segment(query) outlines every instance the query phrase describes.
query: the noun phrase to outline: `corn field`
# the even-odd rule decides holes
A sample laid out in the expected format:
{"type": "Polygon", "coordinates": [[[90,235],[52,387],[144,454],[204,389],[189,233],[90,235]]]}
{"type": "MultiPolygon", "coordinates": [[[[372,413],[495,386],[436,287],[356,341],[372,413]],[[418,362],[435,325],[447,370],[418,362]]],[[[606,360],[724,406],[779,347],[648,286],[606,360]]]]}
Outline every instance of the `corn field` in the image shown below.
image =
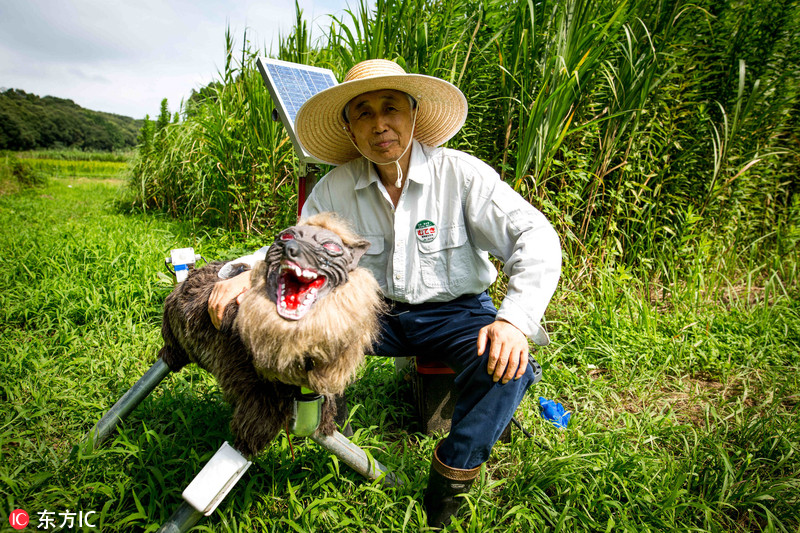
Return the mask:
{"type": "Polygon", "coordinates": [[[259,54],[329,68],[341,79],[349,68],[363,59],[385,58],[397,61],[408,71],[441,77],[463,89],[471,108],[465,127],[448,145],[481,157],[530,202],[546,213],[562,236],[566,259],[577,278],[591,275],[600,264],[617,268],[643,268],[655,281],[674,281],[685,268],[746,269],[762,276],[797,254],[800,177],[800,7],[793,1],[575,0],[377,0],[374,5],[361,0],[342,15],[314,22],[323,26],[322,37],[314,41],[299,7],[295,27],[277,43],[277,53],[252,49],[245,33],[240,53],[230,32],[224,37],[228,60],[219,78],[185,104],[176,122],[163,107],[159,123],[146,123],[133,169],[134,205],[170,212],[174,216],[250,234],[268,234],[294,220],[298,164],[282,126],[271,120],[272,103],[254,64],[259,54]]]}

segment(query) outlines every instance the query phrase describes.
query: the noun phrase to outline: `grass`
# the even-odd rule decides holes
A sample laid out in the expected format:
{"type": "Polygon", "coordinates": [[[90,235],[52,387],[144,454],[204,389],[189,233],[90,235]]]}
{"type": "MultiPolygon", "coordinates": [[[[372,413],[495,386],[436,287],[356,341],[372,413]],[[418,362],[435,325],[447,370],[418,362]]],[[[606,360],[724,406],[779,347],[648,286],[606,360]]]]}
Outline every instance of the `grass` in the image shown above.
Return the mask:
{"type": "MultiPolygon", "coordinates": [[[[2,156],[2,167],[15,167],[18,175],[20,167],[25,169],[28,174],[37,176],[37,182],[41,183],[48,177],[71,177],[76,176],[96,178],[120,178],[127,177],[129,163],[133,157],[133,152],[101,152],[74,150],[34,150],[14,152],[4,152],[2,156]]],[[[23,182],[26,180],[17,180],[23,182]]]]}
{"type": "Polygon", "coordinates": [[[37,150],[29,150],[17,152],[18,157],[24,159],[47,159],[58,160],[81,161],[121,162],[125,163],[131,160],[134,154],[133,150],[123,151],[99,151],[72,149],[41,149],[37,150]]]}
{"type": "MultiPolygon", "coordinates": [[[[800,311],[795,284],[763,283],[716,300],[712,273],[654,290],[624,271],[598,272],[591,287],[571,285],[570,264],[549,315],[553,344],[536,354],[544,369],[544,381],[531,390],[516,414],[533,438],[513,431],[511,443],[497,446],[453,531],[797,531],[800,526],[800,421],[798,415],[800,348],[800,311]],[[560,401],[574,414],[568,430],[557,430],[538,416],[537,399],[539,395],[560,401]]],[[[92,511],[101,531],[155,531],[181,503],[180,493],[229,434],[230,410],[210,376],[193,367],[169,377],[126,421],[114,438],[95,453],[84,454],[74,446],[151,364],[160,345],[160,311],[171,286],[162,264],[171,248],[190,246],[209,259],[231,258],[252,245],[233,234],[201,231],[157,216],[121,213],[118,180],[51,178],[46,186],[0,196],[0,483],[4,532],[10,510],[24,508],[35,525],[43,510],[58,512],[92,511]]],[[[370,484],[312,443],[294,439],[295,461],[283,435],[258,457],[239,485],[196,531],[418,531],[426,529],[419,504],[435,439],[419,433],[405,385],[395,381],[392,363],[370,357],[360,379],[349,391],[355,442],[400,474],[404,486],[389,490],[370,484]]]]}
{"type": "Polygon", "coordinates": [[[36,158],[26,160],[31,168],[46,175],[56,177],[69,177],[74,176],[108,178],[116,178],[123,177],[128,168],[128,162],[108,161],[89,161],[54,159],[44,159],[36,158]]]}
{"type": "Polygon", "coordinates": [[[16,192],[28,187],[42,186],[46,181],[46,177],[41,172],[35,171],[28,162],[19,159],[14,152],[6,151],[0,151],[0,196],[16,192]]]}

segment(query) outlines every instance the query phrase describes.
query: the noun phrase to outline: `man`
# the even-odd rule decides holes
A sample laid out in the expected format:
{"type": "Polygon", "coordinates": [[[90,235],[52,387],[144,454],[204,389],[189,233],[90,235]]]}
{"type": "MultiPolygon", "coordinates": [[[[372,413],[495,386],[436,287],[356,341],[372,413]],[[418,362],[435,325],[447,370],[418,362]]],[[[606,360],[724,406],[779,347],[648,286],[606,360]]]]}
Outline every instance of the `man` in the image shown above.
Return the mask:
{"type": "MultiPolygon", "coordinates": [[[[467,116],[466,99],[458,88],[438,78],[407,73],[395,62],[369,59],[351,68],[342,84],[319,93],[305,103],[296,116],[297,135],[307,151],[319,159],[338,166],[319,182],[303,207],[303,217],[330,210],[347,219],[372,244],[359,264],[373,272],[392,308],[382,319],[382,338],[374,348],[375,355],[440,359],[456,372],[455,386],[460,390],[448,436],[439,443],[433,455],[423,503],[430,526],[446,526],[462,501],[455,496],[467,492],[528,389],[540,376],[540,366],[528,356],[528,338],[542,346],[550,342],[540,322],[559,279],[561,259],[559,238],[544,216],[509,187],[488,165],[464,153],[438,147],[460,130],[467,116]],[[497,276],[487,253],[504,260],[504,271],[509,275],[508,292],[498,312],[485,291],[497,276]]],[[[248,273],[217,284],[208,307],[217,325],[225,305],[248,289],[248,273]]]]}

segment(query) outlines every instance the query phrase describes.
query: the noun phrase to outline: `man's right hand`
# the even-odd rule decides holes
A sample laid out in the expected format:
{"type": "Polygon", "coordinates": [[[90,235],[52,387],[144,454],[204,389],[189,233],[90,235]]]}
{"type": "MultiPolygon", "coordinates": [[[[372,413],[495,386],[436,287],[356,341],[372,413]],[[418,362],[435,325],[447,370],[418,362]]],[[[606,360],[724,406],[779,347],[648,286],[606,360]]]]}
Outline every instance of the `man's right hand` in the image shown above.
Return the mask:
{"type": "Polygon", "coordinates": [[[232,278],[215,283],[208,304],[208,312],[215,327],[219,330],[221,323],[226,306],[235,299],[237,304],[240,304],[243,296],[250,287],[250,271],[246,271],[232,278]]]}

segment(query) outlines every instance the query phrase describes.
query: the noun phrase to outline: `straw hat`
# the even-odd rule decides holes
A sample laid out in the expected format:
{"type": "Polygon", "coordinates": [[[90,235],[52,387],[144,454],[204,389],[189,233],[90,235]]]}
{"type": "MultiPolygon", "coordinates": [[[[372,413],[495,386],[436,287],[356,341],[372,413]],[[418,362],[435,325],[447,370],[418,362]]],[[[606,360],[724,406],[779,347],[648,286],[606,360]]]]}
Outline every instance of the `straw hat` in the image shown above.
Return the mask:
{"type": "Polygon", "coordinates": [[[318,93],[305,102],[296,115],[295,125],[298,138],[306,150],[319,160],[336,165],[342,164],[361,156],[348,137],[342,112],[346,104],[355,97],[367,92],[389,89],[406,92],[417,100],[418,110],[414,137],[423,144],[437,146],[447,141],[458,132],[465,122],[467,113],[467,102],[462,92],[449,82],[430,76],[406,73],[402,67],[392,61],[378,59],[362,61],[349,70],[342,83],[318,93]]]}

